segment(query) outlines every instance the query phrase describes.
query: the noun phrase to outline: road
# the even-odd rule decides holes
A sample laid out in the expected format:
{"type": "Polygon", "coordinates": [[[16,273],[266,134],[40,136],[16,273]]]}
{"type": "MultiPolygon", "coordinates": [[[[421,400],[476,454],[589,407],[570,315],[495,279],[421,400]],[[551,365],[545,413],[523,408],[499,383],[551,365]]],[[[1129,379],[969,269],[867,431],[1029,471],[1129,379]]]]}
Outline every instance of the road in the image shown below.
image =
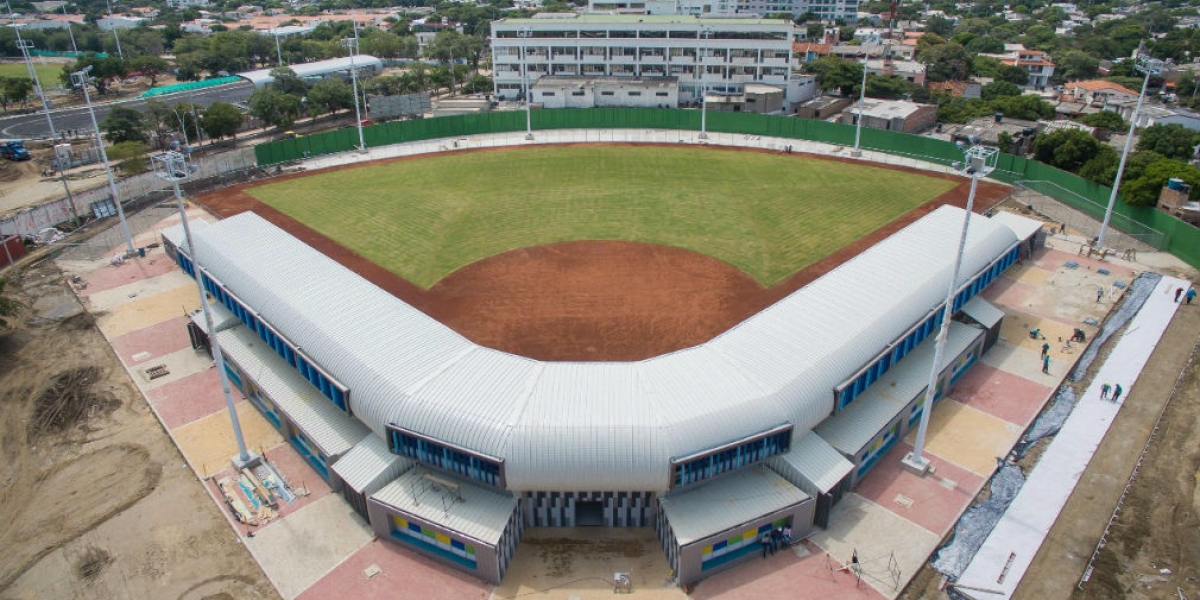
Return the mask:
{"type": "MultiPolygon", "coordinates": [[[[239,82],[233,84],[192,92],[176,94],[154,98],[171,104],[185,101],[205,105],[218,101],[230,103],[242,102],[255,90],[250,82],[239,82]]],[[[0,119],[0,137],[25,139],[47,137],[49,132],[44,113],[38,112],[0,119]]],[[[51,111],[56,131],[75,129],[91,130],[92,125],[86,107],[75,107],[66,109],[51,111]]],[[[102,98],[93,97],[97,121],[103,121],[112,104],[96,104],[97,99],[103,102],[102,98]]],[[[150,99],[134,99],[120,102],[120,105],[141,110],[150,99]]]]}

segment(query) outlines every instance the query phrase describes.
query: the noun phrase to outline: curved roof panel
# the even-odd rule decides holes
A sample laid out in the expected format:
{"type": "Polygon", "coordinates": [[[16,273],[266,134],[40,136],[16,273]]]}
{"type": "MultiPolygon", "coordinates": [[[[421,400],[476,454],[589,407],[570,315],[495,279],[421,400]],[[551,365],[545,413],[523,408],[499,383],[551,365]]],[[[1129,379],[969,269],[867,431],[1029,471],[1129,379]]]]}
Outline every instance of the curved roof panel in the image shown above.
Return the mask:
{"type": "MultiPolygon", "coordinates": [[[[705,344],[643,361],[583,363],[537,361],[478,346],[254,214],[244,213],[197,232],[199,264],[349,389],[352,413],[380,436],[390,423],[488,455],[505,458],[506,484],[512,490],[662,491],[669,486],[669,458],[697,452],[790,422],[799,437],[833,412],[833,389],[931,312],[945,297],[964,212],[948,205],[926,216],[829,273],[705,344]]],[[[969,279],[1018,242],[1013,230],[1000,223],[975,217],[967,240],[960,283],[969,279]]]]}
{"type": "MultiPolygon", "coordinates": [[[[351,57],[338,58],[306,63],[286,65],[300,77],[305,79],[316,78],[338,72],[349,72],[351,65],[351,57]]],[[[236,74],[236,75],[253,83],[256,88],[271,84],[274,80],[271,74],[272,69],[261,69],[236,74]]],[[[382,70],[382,60],[369,55],[359,54],[354,57],[354,67],[360,71],[371,67],[377,72],[382,70]]]]}

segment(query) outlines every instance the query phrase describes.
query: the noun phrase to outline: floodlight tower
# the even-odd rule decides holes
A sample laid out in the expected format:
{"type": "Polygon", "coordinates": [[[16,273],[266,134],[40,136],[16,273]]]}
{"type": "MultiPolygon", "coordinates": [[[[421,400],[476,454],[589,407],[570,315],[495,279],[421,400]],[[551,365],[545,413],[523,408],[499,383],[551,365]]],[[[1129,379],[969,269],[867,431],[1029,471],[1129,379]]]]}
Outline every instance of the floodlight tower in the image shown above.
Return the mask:
{"type": "Polygon", "coordinates": [[[868,58],[865,54],[862,64],[862,78],[860,90],[860,96],[858,104],[858,113],[856,121],[855,143],[854,148],[851,154],[854,157],[861,157],[861,153],[860,144],[864,111],[865,95],[865,90],[867,75],[867,66],[868,58]]]}
{"type": "Polygon", "coordinates": [[[701,102],[702,108],[701,131],[699,135],[699,139],[707,139],[708,137],[706,126],[707,82],[706,72],[707,72],[702,56],[702,49],[708,49],[708,42],[711,38],[712,28],[705,26],[698,33],[698,40],[702,35],[705,40],[705,44],[697,47],[698,77],[700,85],[701,102]]]}
{"type": "Polygon", "coordinates": [[[922,476],[928,471],[931,462],[923,454],[928,425],[937,391],[937,382],[941,369],[950,321],[954,311],[954,304],[970,221],[978,182],[995,170],[999,152],[997,148],[975,144],[965,151],[965,162],[954,164],[965,175],[971,178],[971,185],[952,271],[942,312],[940,328],[935,341],[935,351],[921,412],[921,416],[913,451],[902,459],[902,466],[922,476]]]}
{"type": "Polygon", "coordinates": [[[108,156],[104,147],[104,143],[87,87],[91,80],[88,75],[93,66],[89,65],[83,69],[72,73],[71,78],[72,84],[82,89],[95,133],[98,147],[104,164],[109,189],[119,217],[121,227],[126,243],[127,254],[132,255],[135,251],[130,231],[116,186],[108,156]]]}
{"type": "Polygon", "coordinates": [[[525,27],[518,30],[518,37],[522,40],[521,47],[522,69],[522,77],[524,90],[527,134],[526,132],[525,140],[534,140],[531,124],[531,105],[530,107],[531,95],[528,74],[528,40],[532,35],[531,28],[525,27]]]}
{"type": "Polygon", "coordinates": [[[231,421],[239,454],[232,460],[240,469],[251,464],[252,458],[247,449],[225,367],[223,355],[214,326],[211,308],[204,287],[197,247],[192,236],[179,183],[190,175],[190,168],[184,155],[178,152],[167,151],[152,156],[156,175],[172,184],[177,207],[180,216],[185,238],[193,265],[193,274],[196,280],[200,296],[201,308],[203,313],[215,364],[231,421]]]}
{"type": "MultiPolygon", "coordinates": [[[[20,29],[16,25],[14,18],[13,29],[16,36],[16,44],[22,53],[29,77],[33,83],[33,90],[36,96],[40,99],[49,130],[52,148],[57,141],[57,135],[51,115],[50,104],[40,84],[40,79],[34,66],[30,55],[33,45],[31,41],[22,39],[20,29]]],[[[60,165],[58,170],[74,223],[78,226],[80,220],[76,205],[66,177],[66,166],[60,165]]],[[[10,15],[12,14],[11,7],[6,3],[10,15]]]]}
{"type": "MultiPolygon", "coordinates": [[[[358,52],[358,45],[359,41],[357,33],[357,28],[355,24],[354,33],[354,37],[344,39],[343,43],[350,51],[350,67],[352,82],[353,99],[355,112],[356,125],[359,141],[358,152],[366,152],[366,148],[363,130],[361,114],[359,106],[359,98],[357,80],[357,71],[355,61],[355,57],[358,52]]],[[[352,14],[352,22],[354,18],[352,14]]]]}
{"type": "Polygon", "coordinates": [[[114,37],[119,56],[123,61],[125,57],[124,57],[119,38],[118,29],[115,22],[111,22],[113,17],[112,10],[112,0],[107,0],[108,12],[108,16],[113,28],[114,37]]]}
{"type": "Polygon", "coordinates": [[[1145,73],[1143,84],[1131,120],[1130,126],[1119,163],[1118,170],[1113,185],[1096,243],[1097,247],[1103,248],[1106,240],[1106,236],[1114,206],[1117,198],[1127,159],[1131,149],[1133,137],[1151,76],[1161,73],[1163,68],[1163,61],[1140,53],[1136,60],[1136,69],[1145,73]]]}

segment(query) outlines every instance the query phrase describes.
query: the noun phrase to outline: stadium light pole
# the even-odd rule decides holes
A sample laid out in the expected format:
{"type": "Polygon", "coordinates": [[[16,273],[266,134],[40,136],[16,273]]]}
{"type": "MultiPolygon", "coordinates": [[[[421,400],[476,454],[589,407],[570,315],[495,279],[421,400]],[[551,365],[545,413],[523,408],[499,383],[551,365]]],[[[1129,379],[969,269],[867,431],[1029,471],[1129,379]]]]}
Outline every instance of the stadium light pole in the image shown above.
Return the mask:
{"type": "Polygon", "coordinates": [[[1130,150],[1140,111],[1142,107],[1151,76],[1161,73],[1163,66],[1163,61],[1139,53],[1136,68],[1145,73],[1143,84],[1131,120],[1130,126],[1119,163],[1118,170],[1113,184],[1103,220],[1096,242],[1097,248],[1104,248],[1107,232],[1130,150]]]}
{"type": "MultiPolygon", "coordinates": [[[[363,132],[362,119],[359,104],[359,99],[355,58],[358,51],[358,44],[357,29],[356,25],[354,29],[355,35],[353,38],[346,38],[343,42],[350,50],[350,68],[352,80],[352,84],[353,100],[355,112],[356,125],[359,143],[357,150],[360,152],[366,152],[366,146],[363,132]]],[[[352,22],[354,18],[352,14],[352,22]]]]}
{"type": "Polygon", "coordinates": [[[71,78],[72,84],[81,88],[85,96],[85,100],[95,133],[98,146],[103,162],[110,192],[118,214],[122,231],[126,244],[127,255],[132,255],[135,251],[130,231],[118,192],[115,183],[107,153],[104,147],[104,143],[87,87],[90,81],[89,73],[93,67],[89,65],[83,69],[72,73],[71,78]]]}
{"type": "Polygon", "coordinates": [[[240,468],[244,468],[251,463],[251,457],[247,449],[236,408],[236,404],[233,398],[223,356],[214,325],[211,308],[203,284],[197,247],[192,236],[179,182],[191,175],[185,156],[178,152],[167,151],[153,156],[156,176],[172,183],[176,203],[193,267],[193,274],[197,284],[203,313],[215,364],[231,421],[239,454],[232,460],[240,468]]]}
{"type": "Polygon", "coordinates": [[[533,140],[534,138],[532,131],[531,122],[530,90],[528,74],[528,40],[532,35],[531,28],[525,27],[518,30],[518,36],[522,41],[521,46],[522,68],[522,78],[524,90],[526,119],[526,140],[533,140]]]}
{"type": "Polygon", "coordinates": [[[706,124],[707,86],[706,67],[703,62],[702,53],[702,48],[707,49],[708,43],[710,39],[712,31],[710,27],[704,26],[698,33],[698,41],[701,36],[706,40],[703,46],[697,45],[697,54],[698,70],[697,75],[700,84],[701,104],[702,108],[701,119],[701,131],[699,135],[699,139],[708,139],[706,124]]]}
{"type": "Polygon", "coordinates": [[[272,28],[271,32],[274,39],[277,52],[277,62],[278,66],[285,66],[282,59],[281,46],[279,36],[276,28],[272,28]]]}
{"type": "Polygon", "coordinates": [[[114,37],[119,56],[124,61],[124,57],[119,38],[118,29],[115,22],[112,21],[113,16],[112,11],[112,4],[111,0],[106,0],[108,8],[108,17],[113,28],[114,37]]]}
{"type": "Polygon", "coordinates": [[[862,153],[860,148],[861,134],[862,130],[865,98],[865,88],[867,76],[867,63],[868,57],[864,55],[864,59],[862,63],[862,78],[860,90],[860,96],[858,104],[858,113],[856,121],[855,143],[854,148],[851,154],[854,157],[860,157],[862,153]]]}
{"type": "MultiPolygon", "coordinates": [[[[68,19],[67,23],[67,27],[73,51],[78,56],[78,48],[73,33],[73,24],[68,19]]],[[[67,17],[68,14],[66,8],[67,3],[63,2],[61,6],[64,17],[67,17]]]]}
{"type": "Polygon", "coordinates": [[[935,351],[921,410],[921,416],[913,451],[902,459],[903,467],[922,476],[929,470],[930,460],[923,455],[926,435],[934,401],[937,394],[937,383],[941,370],[950,321],[954,311],[954,304],[958,283],[978,182],[995,170],[999,152],[997,148],[975,144],[965,151],[965,162],[955,164],[963,173],[971,178],[971,185],[952,271],[942,312],[940,326],[935,342],[935,351]]]}
{"type": "MultiPolygon", "coordinates": [[[[32,62],[30,51],[33,47],[33,42],[22,39],[14,18],[13,27],[16,37],[16,44],[22,53],[29,77],[33,83],[33,90],[36,96],[40,99],[49,130],[52,150],[58,139],[51,115],[50,104],[40,84],[40,79],[32,62]]],[[[75,226],[79,226],[80,220],[74,198],[69,186],[65,171],[67,167],[60,164],[58,170],[75,226]]],[[[9,14],[12,15],[11,6],[6,2],[9,14]]]]}

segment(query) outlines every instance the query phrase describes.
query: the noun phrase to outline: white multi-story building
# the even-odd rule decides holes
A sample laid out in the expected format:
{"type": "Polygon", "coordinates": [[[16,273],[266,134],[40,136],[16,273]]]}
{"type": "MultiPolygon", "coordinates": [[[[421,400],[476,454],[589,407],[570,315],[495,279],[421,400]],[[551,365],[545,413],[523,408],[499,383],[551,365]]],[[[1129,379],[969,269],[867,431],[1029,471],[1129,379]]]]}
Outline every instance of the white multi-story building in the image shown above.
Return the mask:
{"type": "Polygon", "coordinates": [[[716,94],[740,94],[747,83],[774,85],[784,90],[788,103],[799,101],[799,88],[793,84],[791,46],[794,23],[787,20],[716,18],[700,18],[683,15],[592,15],[556,14],[524,19],[508,19],[492,22],[491,33],[495,92],[500,99],[515,99],[523,95],[522,68],[527,66],[529,86],[545,75],[587,77],[678,78],[678,98],[681,103],[698,103],[703,87],[716,94]]]}
{"type": "Polygon", "coordinates": [[[699,16],[765,16],[779,14],[786,14],[796,17],[809,13],[815,14],[822,20],[832,21],[840,19],[850,23],[857,21],[859,0],[589,0],[589,12],[600,13],[687,14],[699,16]]]}

